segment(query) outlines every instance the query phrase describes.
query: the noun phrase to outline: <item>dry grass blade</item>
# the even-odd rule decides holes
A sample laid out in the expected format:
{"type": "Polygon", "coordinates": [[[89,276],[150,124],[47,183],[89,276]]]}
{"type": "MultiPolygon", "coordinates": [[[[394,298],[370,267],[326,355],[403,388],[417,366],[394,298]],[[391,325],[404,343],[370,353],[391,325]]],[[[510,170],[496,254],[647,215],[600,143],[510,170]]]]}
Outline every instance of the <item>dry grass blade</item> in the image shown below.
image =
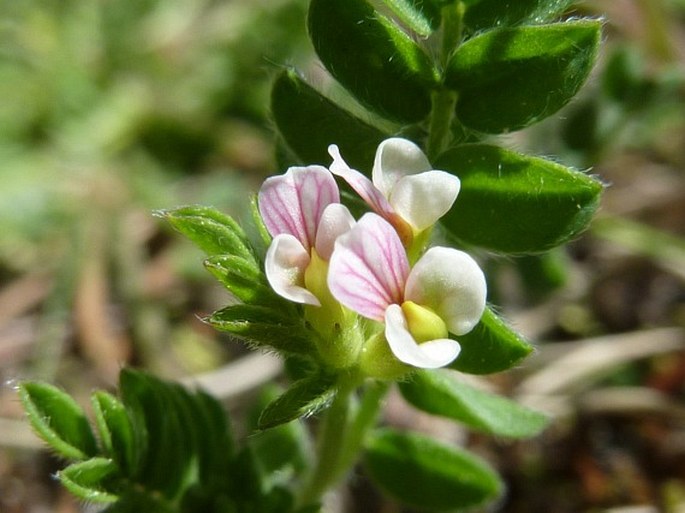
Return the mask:
{"type": "MultiPolygon", "coordinates": [[[[519,386],[517,392],[518,396],[537,396],[567,393],[573,389],[582,388],[592,383],[593,378],[600,376],[618,365],[649,356],[685,349],[685,330],[678,328],[661,328],[630,333],[588,339],[575,343],[565,343],[564,347],[567,351],[527,378],[519,386]]],[[[544,359],[545,347],[540,350],[544,359]]]]}

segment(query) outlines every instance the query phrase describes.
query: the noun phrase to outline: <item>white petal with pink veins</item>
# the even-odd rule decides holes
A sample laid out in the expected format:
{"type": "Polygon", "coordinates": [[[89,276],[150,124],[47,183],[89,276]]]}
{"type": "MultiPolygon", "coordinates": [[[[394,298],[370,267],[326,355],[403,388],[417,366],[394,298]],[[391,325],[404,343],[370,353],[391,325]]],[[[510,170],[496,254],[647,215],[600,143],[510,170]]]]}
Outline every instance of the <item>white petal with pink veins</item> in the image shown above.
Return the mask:
{"type": "Polygon", "coordinates": [[[297,238],[289,234],[280,234],[275,237],[268,249],[265,260],[265,272],[268,282],[276,293],[289,300],[299,303],[320,306],[319,300],[304,287],[304,273],[310,261],[310,255],[297,238]]]}
{"type": "Polygon", "coordinates": [[[429,249],[415,264],[408,277],[405,290],[405,299],[430,308],[443,319],[449,331],[457,336],[470,332],[480,320],[485,307],[487,288],[484,274],[474,259],[466,253],[455,249],[435,246],[429,249]]]}
{"type": "Polygon", "coordinates": [[[383,217],[388,218],[393,215],[393,210],[383,193],[364,175],[358,171],[353,169],[345,162],[341,156],[337,145],[330,145],[327,150],[333,159],[333,161],[329,168],[331,173],[344,179],[353,190],[376,212],[383,217]]]}
{"type": "Polygon", "coordinates": [[[435,224],[452,206],[460,190],[460,180],[455,176],[443,171],[434,170],[412,175],[406,176],[398,180],[392,190],[389,201],[394,210],[418,232],[423,230],[435,224]]]}
{"type": "Polygon", "coordinates": [[[428,171],[432,169],[431,165],[424,153],[414,142],[401,138],[390,138],[382,142],[379,146],[376,153],[372,173],[373,184],[382,192],[385,197],[389,197],[394,186],[402,177],[428,171]]]}
{"type": "Polygon", "coordinates": [[[273,236],[281,234],[290,234],[297,238],[308,251],[315,243],[316,230],[324,210],[330,204],[339,202],[339,192],[335,180],[329,171],[324,167],[314,165],[306,167],[292,167],[283,175],[268,178],[263,184],[259,192],[258,201],[260,213],[269,232],[273,236]]]}
{"type": "Polygon", "coordinates": [[[379,321],[383,320],[387,306],[394,303],[401,303],[405,283],[409,270],[408,262],[405,250],[394,228],[380,216],[367,212],[351,230],[337,239],[330,261],[328,280],[328,286],[333,296],[345,306],[365,317],[379,321]]]}
{"type": "Polygon", "coordinates": [[[401,306],[394,304],[388,307],[385,313],[385,336],[392,352],[399,360],[411,366],[430,369],[444,367],[457,358],[461,349],[459,343],[450,339],[437,339],[424,342],[419,345],[408,330],[406,321],[401,306]]]}

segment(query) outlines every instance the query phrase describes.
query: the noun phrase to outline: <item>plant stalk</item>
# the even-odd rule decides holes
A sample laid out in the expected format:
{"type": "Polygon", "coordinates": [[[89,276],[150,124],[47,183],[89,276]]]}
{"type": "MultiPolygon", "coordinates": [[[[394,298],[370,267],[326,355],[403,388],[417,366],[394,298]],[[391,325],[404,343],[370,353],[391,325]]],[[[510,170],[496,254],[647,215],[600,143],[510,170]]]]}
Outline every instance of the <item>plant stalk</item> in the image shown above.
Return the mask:
{"type": "Polygon", "coordinates": [[[384,396],[390,385],[386,383],[378,383],[370,386],[362,399],[358,409],[352,414],[353,393],[359,382],[351,381],[343,383],[330,408],[326,411],[320,430],[317,462],[308,482],[304,486],[298,500],[299,506],[305,506],[319,502],[326,492],[335,485],[338,481],[350,468],[356,460],[366,434],[374,425],[384,396]]]}

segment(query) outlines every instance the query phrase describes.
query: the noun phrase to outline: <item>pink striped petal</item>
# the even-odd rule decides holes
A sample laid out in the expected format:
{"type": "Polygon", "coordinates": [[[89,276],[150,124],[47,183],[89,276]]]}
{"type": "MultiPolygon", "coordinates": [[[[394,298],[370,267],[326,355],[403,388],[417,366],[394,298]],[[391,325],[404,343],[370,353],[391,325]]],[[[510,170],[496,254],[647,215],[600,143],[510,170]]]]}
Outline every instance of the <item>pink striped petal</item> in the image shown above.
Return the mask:
{"type": "Polygon", "coordinates": [[[339,236],[349,231],[354,226],[355,221],[352,215],[344,205],[339,203],[334,203],[327,206],[322,215],[317,231],[315,245],[316,250],[320,257],[327,261],[330,260],[334,248],[334,244],[339,236]]]}
{"type": "Polygon", "coordinates": [[[386,198],[390,196],[394,186],[402,177],[428,171],[432,169],[431,165],[424,153],[417,145],[410,141],[402,138],[390,138],[382,142],[377,149],[372,174],[373,183],[382,193],[386,198]]]}
{"type": "Polygon", "coordinates": [[[487,289],[484,274],[474,259],[464,252],[455,249],[435,246],[431,248],[416,262],[408,277],[405,290],[405,299],[430,308],[443,319],[452,334],[461,335],[470,332],[480,320],[485,307],[487,289]]]}
{"type": "Polygon", "coordinates": [[[282,234],[290,234],[297,238],[307,251],[313,247],[316,235],[316,230],[324,210],[330,204],[339,202],[339,191],[334,178],[326,168],[314,165],[306,167],[292,167],[283,175],[268,178],[263,184],[259,192],[258,199],[260,213],[269,232],[273,237],[282,234]]]}
{"type": "Polygon", "coordinates": [[[328,146],[328,151],[333,159],[330,169],[331,173],[344,179],[353,190],[378,214],[387,219],[392,219],[394,213],[393,209],[384,195],[368,178],[358,171],[350,168],[341,156],[337,145],[332,145],[328,146]]]}
{"type": "Polygon", "coordinates": [[[378,321],[383,321],[386,308],[391,304],[402,304],[405,281],[410,270],[405,250],[394,228],[380,216],[367,212],[351,230],[337,239],[330,263],[328,278],[328,285],[332,294],[340,303],[363,316],[378,321]]]}
{"type": "Polygon", "coordinates": [[[276,293],[285,298],[297,303],[320,306],[319,300],[308,290],[304,286],[304,273],[310,262],[310,255],[297,238],[289,234],[279,234],[273,240],[267,251],[265,262],[265,272],[268,282],[276,293]]]}
{"type": "Polygon", "coordinates": [[[397,359],[411,366],[430,369],[443,367],[449,364],[459,355],[460,349],[459,343],[450,339],[437,339],[424,342],[419,345],[408,330],[406,321],[400,305],[394,304],[388,307],[385,314],[385,336],[391,350],[397,359]]]}

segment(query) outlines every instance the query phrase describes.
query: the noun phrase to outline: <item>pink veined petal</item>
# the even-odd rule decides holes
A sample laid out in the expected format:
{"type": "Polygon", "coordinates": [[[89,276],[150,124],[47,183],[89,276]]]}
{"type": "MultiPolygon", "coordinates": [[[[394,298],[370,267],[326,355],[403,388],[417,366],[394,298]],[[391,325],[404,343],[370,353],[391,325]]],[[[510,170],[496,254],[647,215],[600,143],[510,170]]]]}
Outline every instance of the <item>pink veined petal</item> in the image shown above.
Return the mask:
{"type": "Polygon", "coordinates": [[[355,220],[347,208],[343,205],[339,203],[332,203],[326,207],[323,213],[317,230],[315,246],[316,250],[320,257],[327,261],[330,260],[334,247],[334,243],[339,236],[349,231],[355,225],[355,220]]]}
{"type": "Polygon", "coordinates": [[[363,316],[378,321],[383,321],[387,306],[394,303],[401,304],[405,282],[409,271],[408,261],[405,250],[394,228],[380,216],[367,212],[351,230],[337,239],[330,261],[328,280],[328,285],[332,294],[340,303],[363,316]]]}
{"type": "Polygon", "coordinates": [[[415,367],[432,369],[446,366],[454,360],[460,354],[460,344],[452,339],[438,339],[428,341],[418,344],[408,330],[405,317],[400,306],[393,304],[388,307],[385,313],[385,335],[392,353],[401,361],[415,367]]]}
{"type": "Polygon", "coordinates": [[[435,224],[437,220],[449,211],[457,197],[460,189],[460,180],[455,176],[444,171],[432,170],[400,178],[394,186],[388,199],[394,210],[417,231],[421,231],[435,224]]]}
{"type": "Polygon", "coordinates": [[[377,150],[372,171],[372,177],[373,183],[382,193],[388,199],[394,186],[402,177],[428,171],[432,169],[431,165],[424,153],[417,145],[410,141],[402,138],[391,138],[382,142],[377,150]]]}
{"type": "Polygon", "coordinates": [[[472,330],[479,321],[485,308],[487,289],[484,274],[476,262],[470,255],[455,249],[435,246],[431,248],[416,262],[408,277],[405,290],[405,299],[430,308],[443,319],[449,331],[456,335],[462,335],[472,330]]]}
{"type": "Polygon", "coordinates": [[[291,167],[284,175],[271,177],[264,182],[259,192],[258,199],[260,213],[269,232],[273,236],[285,233],[295,236],[308,251],[314,245],[317,227],[324,210],[330,204],[339,202],[339,192],[335,180],[328,170],[321,166],[314,165],[306,167],[291,167]]]}
{"type": "Polygon", "coordinates": [[[328,152],[333,159],[330,169],[331,173],[344,179],[361,198],[378,214],[387,219],[392,219],[394,212],[388,201],[384,195],[368,178],[358,171],[350,168],[341,156],[337,145],[332,144],[328,148],[328,152]]]}
{"type": "Polygon", "coordinates": [[[297,238],[289,234],[279,234],[273,240],[267,251],[265,262],[265,272],[268,282],[276,293],[285,298],[297,303],[320,306],[319,300],[308,290],[304,286],[304,273],[310,261],[310,255],[297,238]]]}

